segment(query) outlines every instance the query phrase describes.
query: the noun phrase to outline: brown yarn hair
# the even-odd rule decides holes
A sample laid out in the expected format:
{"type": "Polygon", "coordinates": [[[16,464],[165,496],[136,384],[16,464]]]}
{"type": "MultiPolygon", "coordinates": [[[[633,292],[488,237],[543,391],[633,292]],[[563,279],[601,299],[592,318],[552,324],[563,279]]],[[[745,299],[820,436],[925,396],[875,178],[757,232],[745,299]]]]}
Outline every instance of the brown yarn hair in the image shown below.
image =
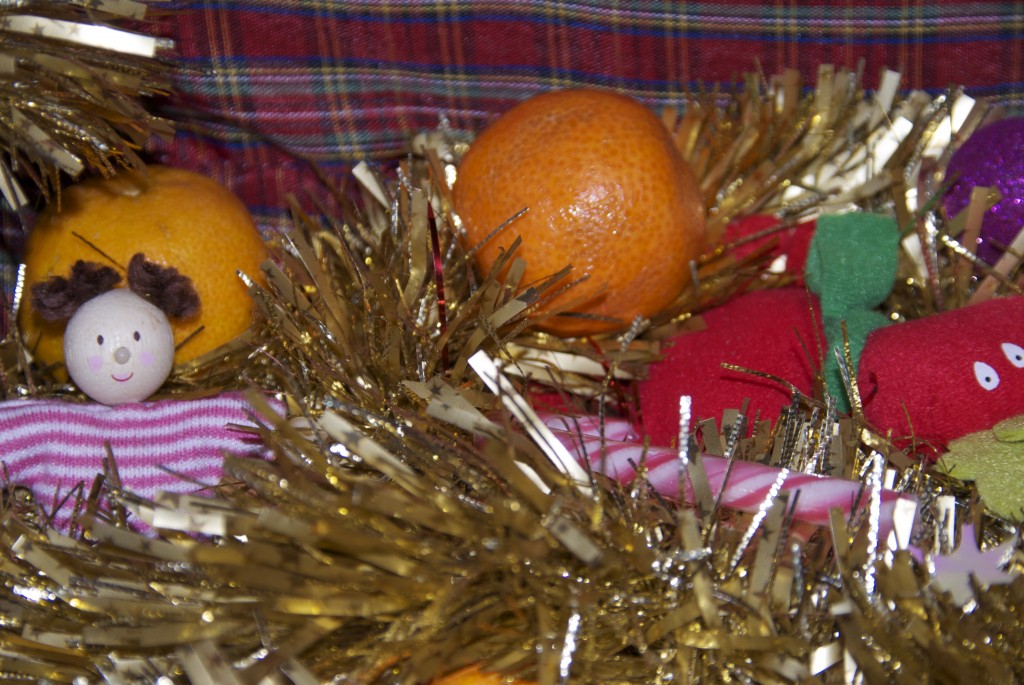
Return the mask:
{"type": "MultiPolygon", "coordinates": [[[[97,296],[114,289],[121,280],[119,273],[111,267],[78,259],[73,266],[68,277],[56,276],[34,285],[31,290],[32,307],[47,321],[69,320],[82,304],[97,296]]],[[[130,260],[127,271],[127,284],[130,290],[158,307],[170,318],[188,318],[198,313],[200,306],[199,297],[190,279],[172,267],[165,267],[147,260],[142,253],[137,253],[130,260]]]]}
{"type": "Polygon", "coordinates": [[[173,267],[165,267],[145,259],[143,253],[137,253],[130,260],[127,272],[128,287],[138,295],[149,301],[162,310],[170,318],[188,318],[198,313],[200,308],[200,301],[190,279],[173,267]]]}

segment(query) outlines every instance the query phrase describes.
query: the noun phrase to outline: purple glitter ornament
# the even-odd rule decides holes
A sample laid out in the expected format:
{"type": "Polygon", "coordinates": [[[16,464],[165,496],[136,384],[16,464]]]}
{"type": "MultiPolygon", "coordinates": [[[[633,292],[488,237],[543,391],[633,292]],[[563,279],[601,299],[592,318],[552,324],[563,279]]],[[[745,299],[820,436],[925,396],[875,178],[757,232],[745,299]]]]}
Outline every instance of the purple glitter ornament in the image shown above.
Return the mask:
{"type": "Polygon", "coordinates": [[[947,215],[951,218],[968,206],[972,190],[976,186],[987,187],[996,186],[1003,198],[986,213],[983,220],[977,252],[979,258],[992,265],[1003,255],[1003,247],[1010,244],[1024,225],[1024,117],[1001,119],[976,131],[951,157],[945,177],[953,182],[943,201],[947,215]]]}

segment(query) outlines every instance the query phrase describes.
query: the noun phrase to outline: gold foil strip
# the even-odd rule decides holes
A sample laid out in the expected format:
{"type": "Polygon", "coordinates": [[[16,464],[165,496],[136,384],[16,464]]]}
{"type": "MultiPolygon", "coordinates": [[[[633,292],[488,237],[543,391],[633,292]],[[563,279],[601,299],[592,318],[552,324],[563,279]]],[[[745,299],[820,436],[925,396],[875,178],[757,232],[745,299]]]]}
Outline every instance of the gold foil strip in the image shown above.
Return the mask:
{"type": "Polygon", "coordinates": [[[539,418],[523,397],[518,394],[487,354],[482,351],[475,354],[470,360],[470,364],[481,377],[484,382],[502,401],[509,413],[522,423],[527,432],[545,452],[557,469],[575,481],[576,485],[580,492],[588,496],[593,496],[589,476],[539,418]]]}
{"type": "Polygon", "coordinates": [[[17,109],[12,109],[11,114],[13,125],[20,132],[56,165],[72,176],[77,176],[85,167],[80,159],[63,148],[38,126],[17,109]]]}
{"type": "Polygon", "coordinates": [[[115,50],[123,53],[145,57],[152,57],[156,55],[158,43],[155,38],[141,34],[99,25],[28,15],[7,14],[0,17],[0,30],[4,30],[83,45],[115,50]]]}
{"type": "Polygon", "coordinates": [[[0,159],[0,191],[8,203],[15,211],[19,211],[26,207],[27,203],[27,198],[16,178],[11,172],[9,165],[4,161],[0,159]]]}

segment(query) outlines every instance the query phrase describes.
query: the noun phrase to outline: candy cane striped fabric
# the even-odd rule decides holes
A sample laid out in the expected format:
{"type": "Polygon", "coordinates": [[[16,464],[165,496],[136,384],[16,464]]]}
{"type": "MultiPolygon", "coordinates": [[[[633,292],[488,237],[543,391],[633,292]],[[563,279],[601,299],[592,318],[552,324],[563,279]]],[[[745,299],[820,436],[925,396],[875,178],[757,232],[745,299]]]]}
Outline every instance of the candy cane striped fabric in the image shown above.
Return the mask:
{"type": "MultiPolygon", "coordinates": [[[[758,463],[736,460],[730,467],[728,459],[704,454],[703,462],[713,497],[718,498],[723,506],[741,511],[756,512],[770,495],[777,481],[781,480],[780,492],[800,495],[791,499],[794,519],[817,526],[829,526],[831,509],[838,507],[848,515],[867,506],[868,495],[859,482],[793,471],[784,473],[778,468],[758,463]]],[[[581,464],[588,463],[595,470],[624,483],[632,482],[637,476],[636,468],[642,464],[647,468],[646,479],[656,491],[670,499],[679,495],[679,459],[676,450],[658,447],[646,448],[642,443],[630,439],[618,440],[608,435],[627,430],[621,421],[607,423],[604,439],[595,432],[596,420],[592,417],[578,417],[571,420],[545,415],[544,420],[555,436],[581,464]],[[560,425],[569,422],[579,427],[575,430],[566,430],[560,425]]],[[[905,496],[885,489],[881,494],[881,511],[884,531],[888,531],[896,501],[905,496]]],[[[683,496],[686,502],[695,502],[692,486],[687,480],[683,496]]]]}

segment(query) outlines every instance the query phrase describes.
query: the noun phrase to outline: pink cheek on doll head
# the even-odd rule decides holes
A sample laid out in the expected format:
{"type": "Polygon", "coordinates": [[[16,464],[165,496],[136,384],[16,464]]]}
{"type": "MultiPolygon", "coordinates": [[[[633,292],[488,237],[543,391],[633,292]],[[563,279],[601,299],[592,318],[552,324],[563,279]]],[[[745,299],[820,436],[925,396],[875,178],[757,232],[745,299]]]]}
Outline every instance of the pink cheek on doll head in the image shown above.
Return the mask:
{"type": "Polygon", "coordinates": [[[90,355],[87,359],[87,363],[90,370],[94,371],[98,371],[102,368],[103,364],[102,356],[98,355],[90,355]]]}
{"type": "Polygon", "coordinates": [[[145,367],[151,367],[154,362],[154,357],[153,353],[149,350],[143,350],[140,354],[140,363],[145,367]]]}

